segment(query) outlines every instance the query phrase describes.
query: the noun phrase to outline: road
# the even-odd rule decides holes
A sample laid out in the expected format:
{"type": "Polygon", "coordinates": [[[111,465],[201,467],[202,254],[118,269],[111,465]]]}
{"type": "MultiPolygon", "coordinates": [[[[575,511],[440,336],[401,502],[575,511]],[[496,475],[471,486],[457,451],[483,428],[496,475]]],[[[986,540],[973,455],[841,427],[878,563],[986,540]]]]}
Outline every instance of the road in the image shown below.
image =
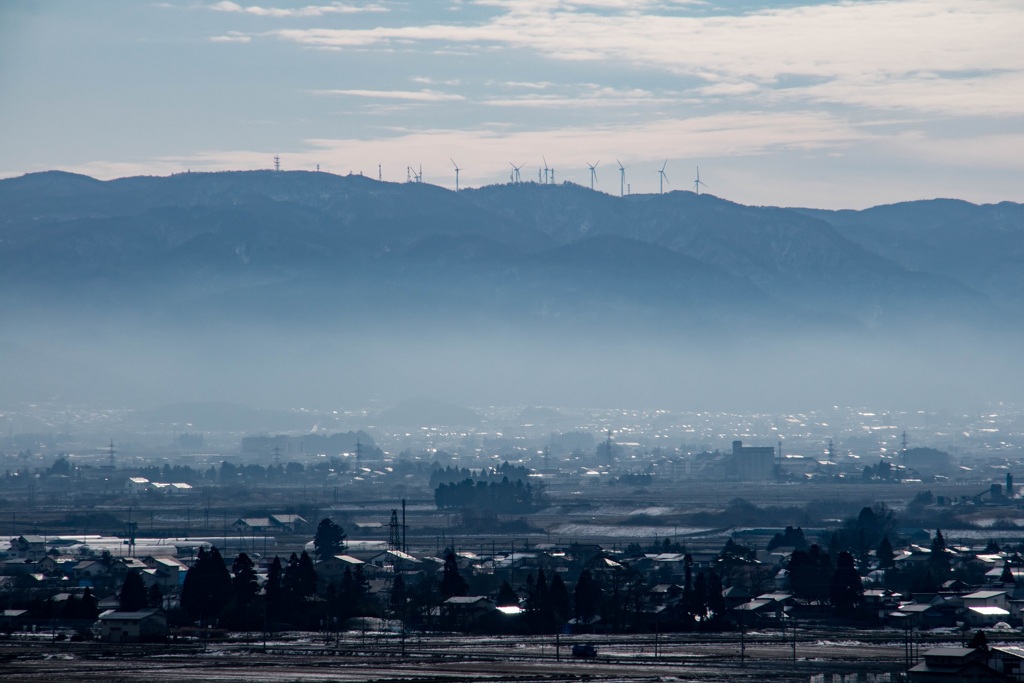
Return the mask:
{"type": "Polygon", "coordinates": [[[377,681],[381,683],[480,681],[519,683],[584,680],[615,682],[652,681],[703,682],[722,681],[809,681],[812,674],[859,674],[862,682],[870,675],[890,673],[893,681],[905,667],[905,651],[901,633],[889,632],[885,637],[864,632],[863,637],[826,638],[825,634],[801,633],[794,658],[791,641],[783,641],[778,633],[748,634],[741,640],[736,636],[613,636],[593,638],[599,653],[595,660],[573,660],[569,655],[571,642],[582,642],[581,637],[561,641],[560,657],[556,657],[554,638],[434,636],[402,640],[349,634],[341,638],[317,636],[267,642],[266,651],[260,639],[182,645],[118,646],[97,643],[3,642],[0,646],[1,673],[5,682],[57,680],[136,682],[206,681],[280,683],[295,681],[377,681]]]}

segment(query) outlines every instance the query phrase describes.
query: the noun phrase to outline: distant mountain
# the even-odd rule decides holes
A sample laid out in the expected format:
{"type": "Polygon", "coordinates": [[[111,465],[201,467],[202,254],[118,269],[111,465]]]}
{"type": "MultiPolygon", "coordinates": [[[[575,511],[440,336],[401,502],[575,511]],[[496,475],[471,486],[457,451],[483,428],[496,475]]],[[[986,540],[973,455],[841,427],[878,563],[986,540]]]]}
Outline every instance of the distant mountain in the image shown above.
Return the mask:
{"type": "MultiPolygon", "coordinates": [[[[96,395],[97,378],[111,377],[133,397],[159,391],[152,405],[262,397],[274,404],[277,396],[371,395],[386,384],[393,400],[450,384],[452,405],[472,405],[458,387],[499,394],[502,386],[597,387],[603,392],[635,382],[635,396],[644,396],[643,382],[670,382],[669,377],[647,363],[657,359],[691,375],[701,368],[703,382],[769,370],[796,384],[790,368],[806,362],[810,339],[849,340],[910,358],[951,326],[979,334],[1017,330],[1024,310],[1024,205],[977,206],[943,199],[847,212],[749,206],[690,192],[614,197],[574,185],[514,184],[454,192],[422,183],[398,184],[324,173],[256,171],[127,178],[103,182],[80,175],[49,171],[0,181],[0,344],[19,351],[0,359],[0,372],[19,379],[2,396],[64,397],[63,377],[96,395]],[[889,348],[894,335],[910,335],[906,351],[889,348]]],[[[864,355],[855,376],[877,365],[864,355]]],[[[922,360],[918,373],[925,378],[932,368],[922,360]]],[[[528,403],[544,403],[524,390],[528,403]]]]}
{"type": "Polygon", "coordinates": [[[872,251],[883,254],[903,267],[919,272],[948,273],[973,289],[984,294],[999,305],[1018,314],[1024,313],[1024,205],[1006,202],[980,206],[957,200],[939,200],[911,202],[876,207],[862,211],[825,211],[801,210],[804,214],[825,220],[847,238],[872,251]]]}
{"type": "Polygon", "coordinates": [[[141,308],[153,315],[259,315],[261,309],[301,317],[327,310],[381,316],[410,314],[596,321],[610,314],[632,321],[653,319],[690,325],[740,324],[757,318],[877,326],[909,315],[919,318],[996,314],[996,304],[1016,307],[1024,297],[1019,264],[1024,212],[1020,206],[980,207],[958,203],[956,213],[931,202],[863,212],[823,212],[742,206],[710,196],[684,192],[616,198],[577,186],[503,185],[455,193],[431,185],[382,183],[362,177],[309,173],[240,172],[129,178],[106,182],[53,171],[0,181],[0,270],[8,297],[40,296],[92,310],[141,308]],[[933,230],[909,230],[921,220],[935,223],[933,230]],[[954,253],[971,255],[970,263],[956,263],[954,253]],[[965,231],[983,239],[961,240],[965,231]]]}

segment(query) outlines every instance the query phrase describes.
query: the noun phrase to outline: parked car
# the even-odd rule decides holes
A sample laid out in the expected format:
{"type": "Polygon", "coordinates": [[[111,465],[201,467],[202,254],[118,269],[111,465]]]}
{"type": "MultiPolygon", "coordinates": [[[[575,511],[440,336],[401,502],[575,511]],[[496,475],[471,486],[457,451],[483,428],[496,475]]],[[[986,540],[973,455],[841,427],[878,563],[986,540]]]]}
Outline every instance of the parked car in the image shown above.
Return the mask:
{"type": "Polygon", "coordinates": [[[595,658],[597,655],[596,647],[590,643],[586,643],[584,644],[574,644],[572,647],[572,656],[576,658],[595,658]]]}

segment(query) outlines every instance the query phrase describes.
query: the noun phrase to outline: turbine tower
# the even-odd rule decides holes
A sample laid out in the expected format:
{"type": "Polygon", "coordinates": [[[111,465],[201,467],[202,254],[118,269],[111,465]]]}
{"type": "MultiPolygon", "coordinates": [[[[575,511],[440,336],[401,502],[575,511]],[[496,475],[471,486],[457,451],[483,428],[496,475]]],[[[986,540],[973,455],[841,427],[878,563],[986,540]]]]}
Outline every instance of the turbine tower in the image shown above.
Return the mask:
{"type": "Polygon", "coordinates": [[[461,169],[457,165],[455,161],[454,163],[454,159],[450,158],[452,162],[455,171],[456,187],[456,192],[459,192],[459,173],[461,169]]]}
{"type": "Polygon", "coordinates": [[[625,175],[626,167],[622,165],[620,161],[616,159],[620,172],[620,197],[625,195],[625,175]]]}
{"type": "Polygon", "coordinates": [[[695,193],[699,195],[699,189],[702,184],[705,188],[707,186],[705,182],[701,181],[699,173],[699,166],[697,166],[697,171],[696,178],[694,182],[694,189],[695,193]]]}
{"type": "Polygon", "coordinates": [[[668,180],[665,171],[667,164],[667,159],[663,165],[661,169],[658,171],[659,175],[659,194],[663,194],[663,184],[668,180]]]}
{"type": "Polygon", "coordinates": [[[542,154],[542,159],[544,164],[543,169],[543,182],[545,185],[549,183],[549,168],[546,161],[546,157],[542,154]]]}
{"type": "Polygon", "coordinates": [[[594,164],[587,163],[588,167],[590,171],[590,184],[591,190],[595,190],[594,189],[596,182],[596,167],[599,165],[600,161],[599,161],[594,164]]]}

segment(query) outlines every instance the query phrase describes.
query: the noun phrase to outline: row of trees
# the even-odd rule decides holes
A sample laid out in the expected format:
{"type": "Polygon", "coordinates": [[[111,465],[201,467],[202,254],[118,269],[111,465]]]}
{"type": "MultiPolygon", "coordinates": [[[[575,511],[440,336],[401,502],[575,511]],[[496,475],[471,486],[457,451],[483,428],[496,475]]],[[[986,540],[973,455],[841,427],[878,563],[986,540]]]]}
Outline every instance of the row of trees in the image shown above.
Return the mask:
{"type": "Polygon", "coordinates": [[[430,473],[429,486],[436,489],[440,484],[451,484],[460,482],[468,478],[481,481],[496,482],[506,478],[512,481],[521,481],[526,482],[530,472],[528,467],[517,465],[512,465],[506,461],[496,467],[490,467],[475,471],[468,468],[448,466],[442,469],[438,466],[430,473]]]}
{"type": "Polygon", "coordinates": [[[435,501],[438,509],[453,508],[474,508],[501,513],[522,513],[532,511],[534,503],[534,491],[532,485],[521,480],[511,481],[505,476],[499,483],[480,480],[475,482],[469,478],[453,484],[440,484],[435,491],[435,501]]]}

